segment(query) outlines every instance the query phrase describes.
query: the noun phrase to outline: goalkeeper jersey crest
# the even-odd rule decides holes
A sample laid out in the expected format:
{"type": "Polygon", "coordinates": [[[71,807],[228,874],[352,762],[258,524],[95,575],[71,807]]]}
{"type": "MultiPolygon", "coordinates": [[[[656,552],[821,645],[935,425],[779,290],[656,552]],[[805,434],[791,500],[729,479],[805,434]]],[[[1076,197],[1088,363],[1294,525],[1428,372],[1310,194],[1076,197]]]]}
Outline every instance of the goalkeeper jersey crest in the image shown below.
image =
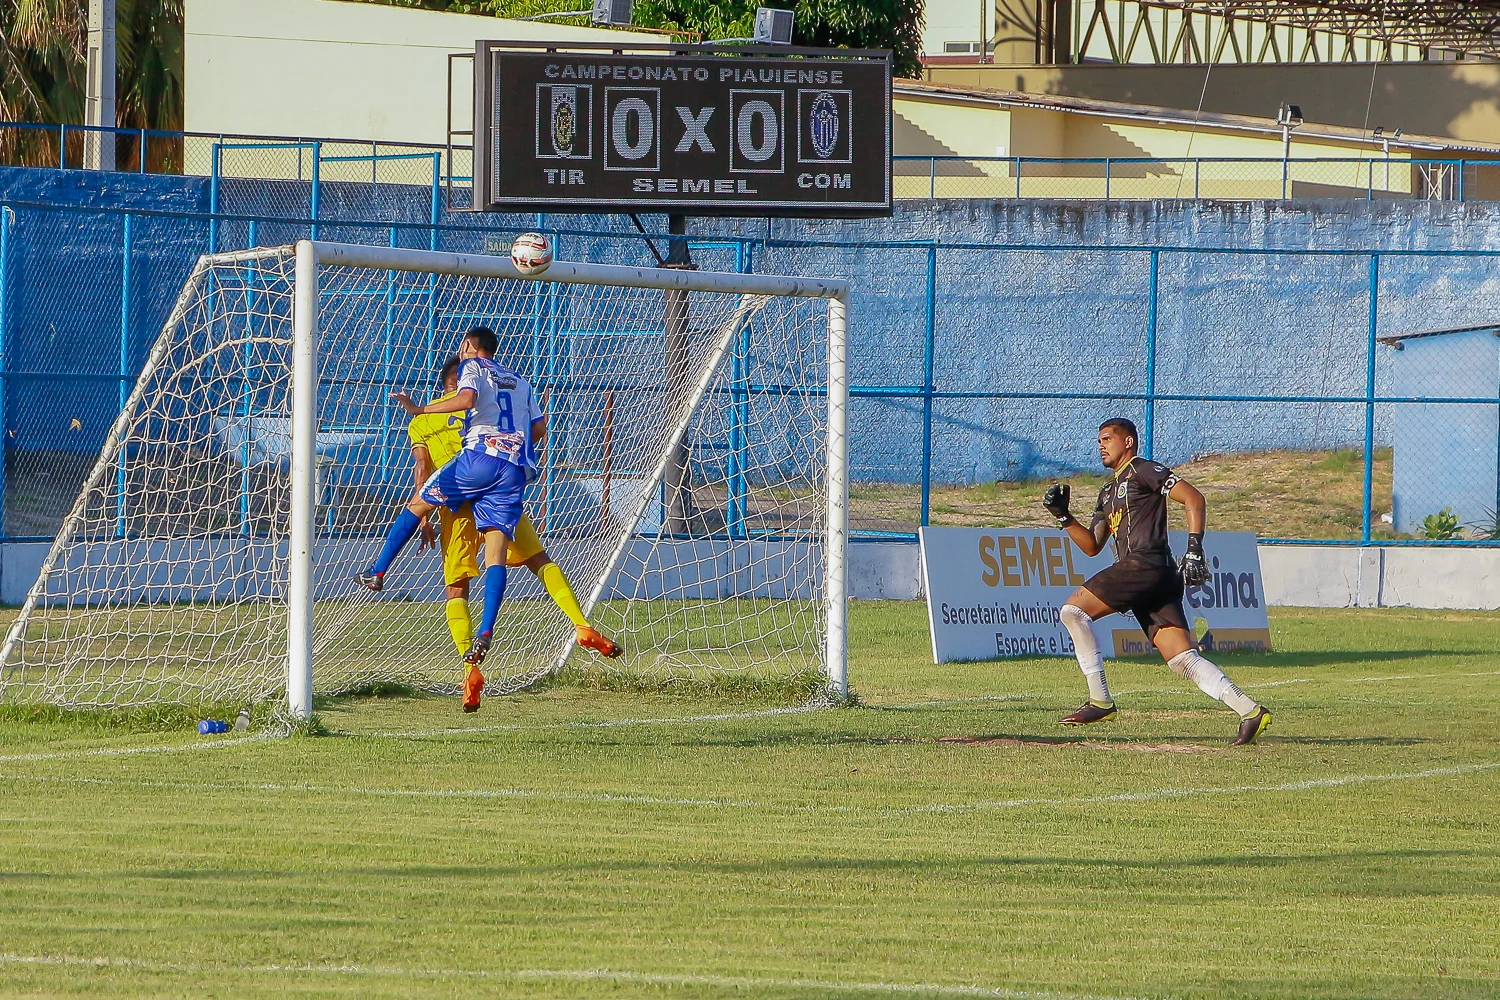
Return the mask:
{"type": "Polygon", "coordinates": [[[1167,467],[1136,456],[1101,488],[1091,526],[1096,531],[1101,522],[1107,523],[1113,538],[1117,561],[1133,555],[1142,555],[1171,561],[1167,530],[1167,496],[1180,479],[1167,467]]]}
{"type": "Polygon", "coordinates": [[[461,364],[458,374],[458,390],[469,389],[475,393],[475,401],[465,420],[463,435],[463,448],[504,459],[527,470],[534,470],[538,464],[531,438],[531,425],[542,418],[529,383],[517,373],[492,359],[471,357],[461,364]]]}

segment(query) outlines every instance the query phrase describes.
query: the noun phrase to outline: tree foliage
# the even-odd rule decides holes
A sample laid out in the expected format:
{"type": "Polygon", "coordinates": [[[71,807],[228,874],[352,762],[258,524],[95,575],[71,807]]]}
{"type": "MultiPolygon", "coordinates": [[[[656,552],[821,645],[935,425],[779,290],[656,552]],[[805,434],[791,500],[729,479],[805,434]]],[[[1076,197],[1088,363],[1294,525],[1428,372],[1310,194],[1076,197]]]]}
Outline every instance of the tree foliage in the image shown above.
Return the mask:
{"type": "MultiPolygon", "coordinates": [[[[923,6],[922,0],[798,0],[794,7],[793,43],[807,46],[883,49],[892,50],[896,76],[919,76],[923,6]]],[[[719,2],[713,0],[636,0],[636,22],[647,27],[688,29],[702,33],[706,40],[752,35],[756,8],[765,4],[746,0],[719,2]]]]}
{"type": "MultiPolygon", "coordinates": [[[[891,49],[896,76],[913,77],[920,75],[921,35],[924,17],[923,0],[795,0],[794,43],[808,46],[891,49]]],[[[774,0],[635,0],[634,22],[642,27],[698,33],[706,40],[750,37],[756,8],[774,0]]],[[[578,10],[590,5],[582,0],[371,0],[400,6],[507,17],[524,17],[542,13],[578,10]]],[[[576,23],[588,23],[583,16],[576,23]]]]}
{"type": "MultiPolygon", "coordinates": [[[[87,0],[0,0],[0,119],[19,122],[82,124],[84,116],[86,64],[87,0]]],[[[117,62],[116,120],[120,127],[177,130],[183,126],[183,0],[117,0],[116,19],[117,62]]],[[[55,134],[6,129],[0,136],[0,161],[14,163],[55,163],[57,159],[55,134]]],[[[180,142],[150,142],[148,164],[159,171],[180,166],[180,142]]],[[[140,155],[133,142],[125,142],[121,150],[128,156],[140,155]]],[[[76,163],[81,153],[81,149],[69,148],[69,160],[76,163]]]]}
{"type": "MultiPolygon", "coordinates": [[[[0,0],[0,120],[48,124],[84,122],[87,0],[0,0]]],[[[183,0],[117,0],[117,123],[124,128],[179,130],[183,127],[184,45],[183,0]]],[[[793,41],[804,46],[892,49],[897,76],[918,75],[924,0],[796,0],[793,41]]],[[[706,40],[749,37],[757,4],[748,0],[636,0],[634,21],[642,27],[699,34],[706,40]]],[[[586,0],[367,0],[397,6],[507,17],[583,9],[586,0]]],[[[58,154],[54,132],[0,130],[0,163],[57,163],[58,154]]],[[[181,143],[151,140],[146,151],[150,170],[181,169],[181,143]]],[[[120,144],[121,166],[138,165],[141,151],[129,139],[120,144]]],[[[81,135],[69,143],[68,160],[75,163],[81,158],[81,135]]]]}

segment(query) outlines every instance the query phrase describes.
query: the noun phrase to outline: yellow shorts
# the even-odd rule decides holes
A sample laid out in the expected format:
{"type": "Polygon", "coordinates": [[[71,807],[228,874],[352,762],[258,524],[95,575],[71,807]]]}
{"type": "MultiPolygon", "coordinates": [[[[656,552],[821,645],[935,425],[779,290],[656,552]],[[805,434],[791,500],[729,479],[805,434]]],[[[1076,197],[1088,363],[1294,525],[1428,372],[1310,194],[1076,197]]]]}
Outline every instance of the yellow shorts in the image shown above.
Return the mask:
{"type": "MultiPolygon", "coordinates": [[[[437,512],[439,524],[445,584],[451,585],[480,576],[479,557],[483,550],[483,540],[477,529],[470,504],[464,504],[457,512],[441,507],[437,512]]],[[[546,550],[528,516],[523,514],[516,528],[515,536],[508,549],[506,562],[508,566],[518,566],[546,550]]]]}
{"type": "Polygon", "coordinates": [[[517,524],[515,536],[508,549],[506,562],[508,566],[519,566],[535,556],[546,551],[529,516],[523,514],[517,524]]]}

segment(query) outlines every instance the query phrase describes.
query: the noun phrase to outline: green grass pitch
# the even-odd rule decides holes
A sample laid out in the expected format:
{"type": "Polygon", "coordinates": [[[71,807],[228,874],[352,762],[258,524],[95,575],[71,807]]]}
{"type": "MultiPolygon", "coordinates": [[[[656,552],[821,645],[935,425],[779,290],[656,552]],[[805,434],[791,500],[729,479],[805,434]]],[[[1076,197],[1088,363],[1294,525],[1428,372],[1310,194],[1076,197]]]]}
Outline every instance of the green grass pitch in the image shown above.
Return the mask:
{"type": "Polygon", "coordinates": [[[1235,720],[1156,662],[1116,662],[1110,676],[1123,708],[1119,722],[1083,732],[1058,730],[1054,719],[1083,698],[1079,671],[1065,659],[933,666],[920,604],[853,604],[851,677],[864,707],[799,712],[713,699],[559,687],[488,701],[478,716],[461,716],[453,698],[343,700],[319,708],[330,736],[228,739],[178,732],[108,732],[73,723],[0,723],[0,996],[878,998],[882,996],[1480,998],[1500,997],[1500,615],[1472,612],[1272,610],[1276,654],[1224,656],[1226,671],[1276,713],[1262,746],[1229,751],[1235,720]]]}

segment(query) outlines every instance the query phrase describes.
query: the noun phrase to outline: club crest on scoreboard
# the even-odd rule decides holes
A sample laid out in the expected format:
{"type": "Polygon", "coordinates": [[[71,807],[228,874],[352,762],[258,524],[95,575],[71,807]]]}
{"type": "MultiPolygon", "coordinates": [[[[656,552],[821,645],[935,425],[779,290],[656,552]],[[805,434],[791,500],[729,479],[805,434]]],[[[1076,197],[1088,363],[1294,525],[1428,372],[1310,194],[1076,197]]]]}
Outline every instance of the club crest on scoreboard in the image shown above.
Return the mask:
{"type": "Polygon", "coordinates": [[[809,129],[815,154],[821,159],[826,160],[834,151],[840,130],[840,117],[838,107],[830,94],[824,92],[815,97],[809,119],[809,129]]]}
{"type": "Polygon", "coordinates": [[[853,94],[851,90],[798,90],[797,99],[799,129],[797,162],[802,163],[852,163],[852,108],[853,94]]]}
{"type": "Polygon", "coordinates": [[[537,159],[591,159],[592,109],[593,88],[589,85],[536,84],[536,144],[535,155],[537,159]]]}

